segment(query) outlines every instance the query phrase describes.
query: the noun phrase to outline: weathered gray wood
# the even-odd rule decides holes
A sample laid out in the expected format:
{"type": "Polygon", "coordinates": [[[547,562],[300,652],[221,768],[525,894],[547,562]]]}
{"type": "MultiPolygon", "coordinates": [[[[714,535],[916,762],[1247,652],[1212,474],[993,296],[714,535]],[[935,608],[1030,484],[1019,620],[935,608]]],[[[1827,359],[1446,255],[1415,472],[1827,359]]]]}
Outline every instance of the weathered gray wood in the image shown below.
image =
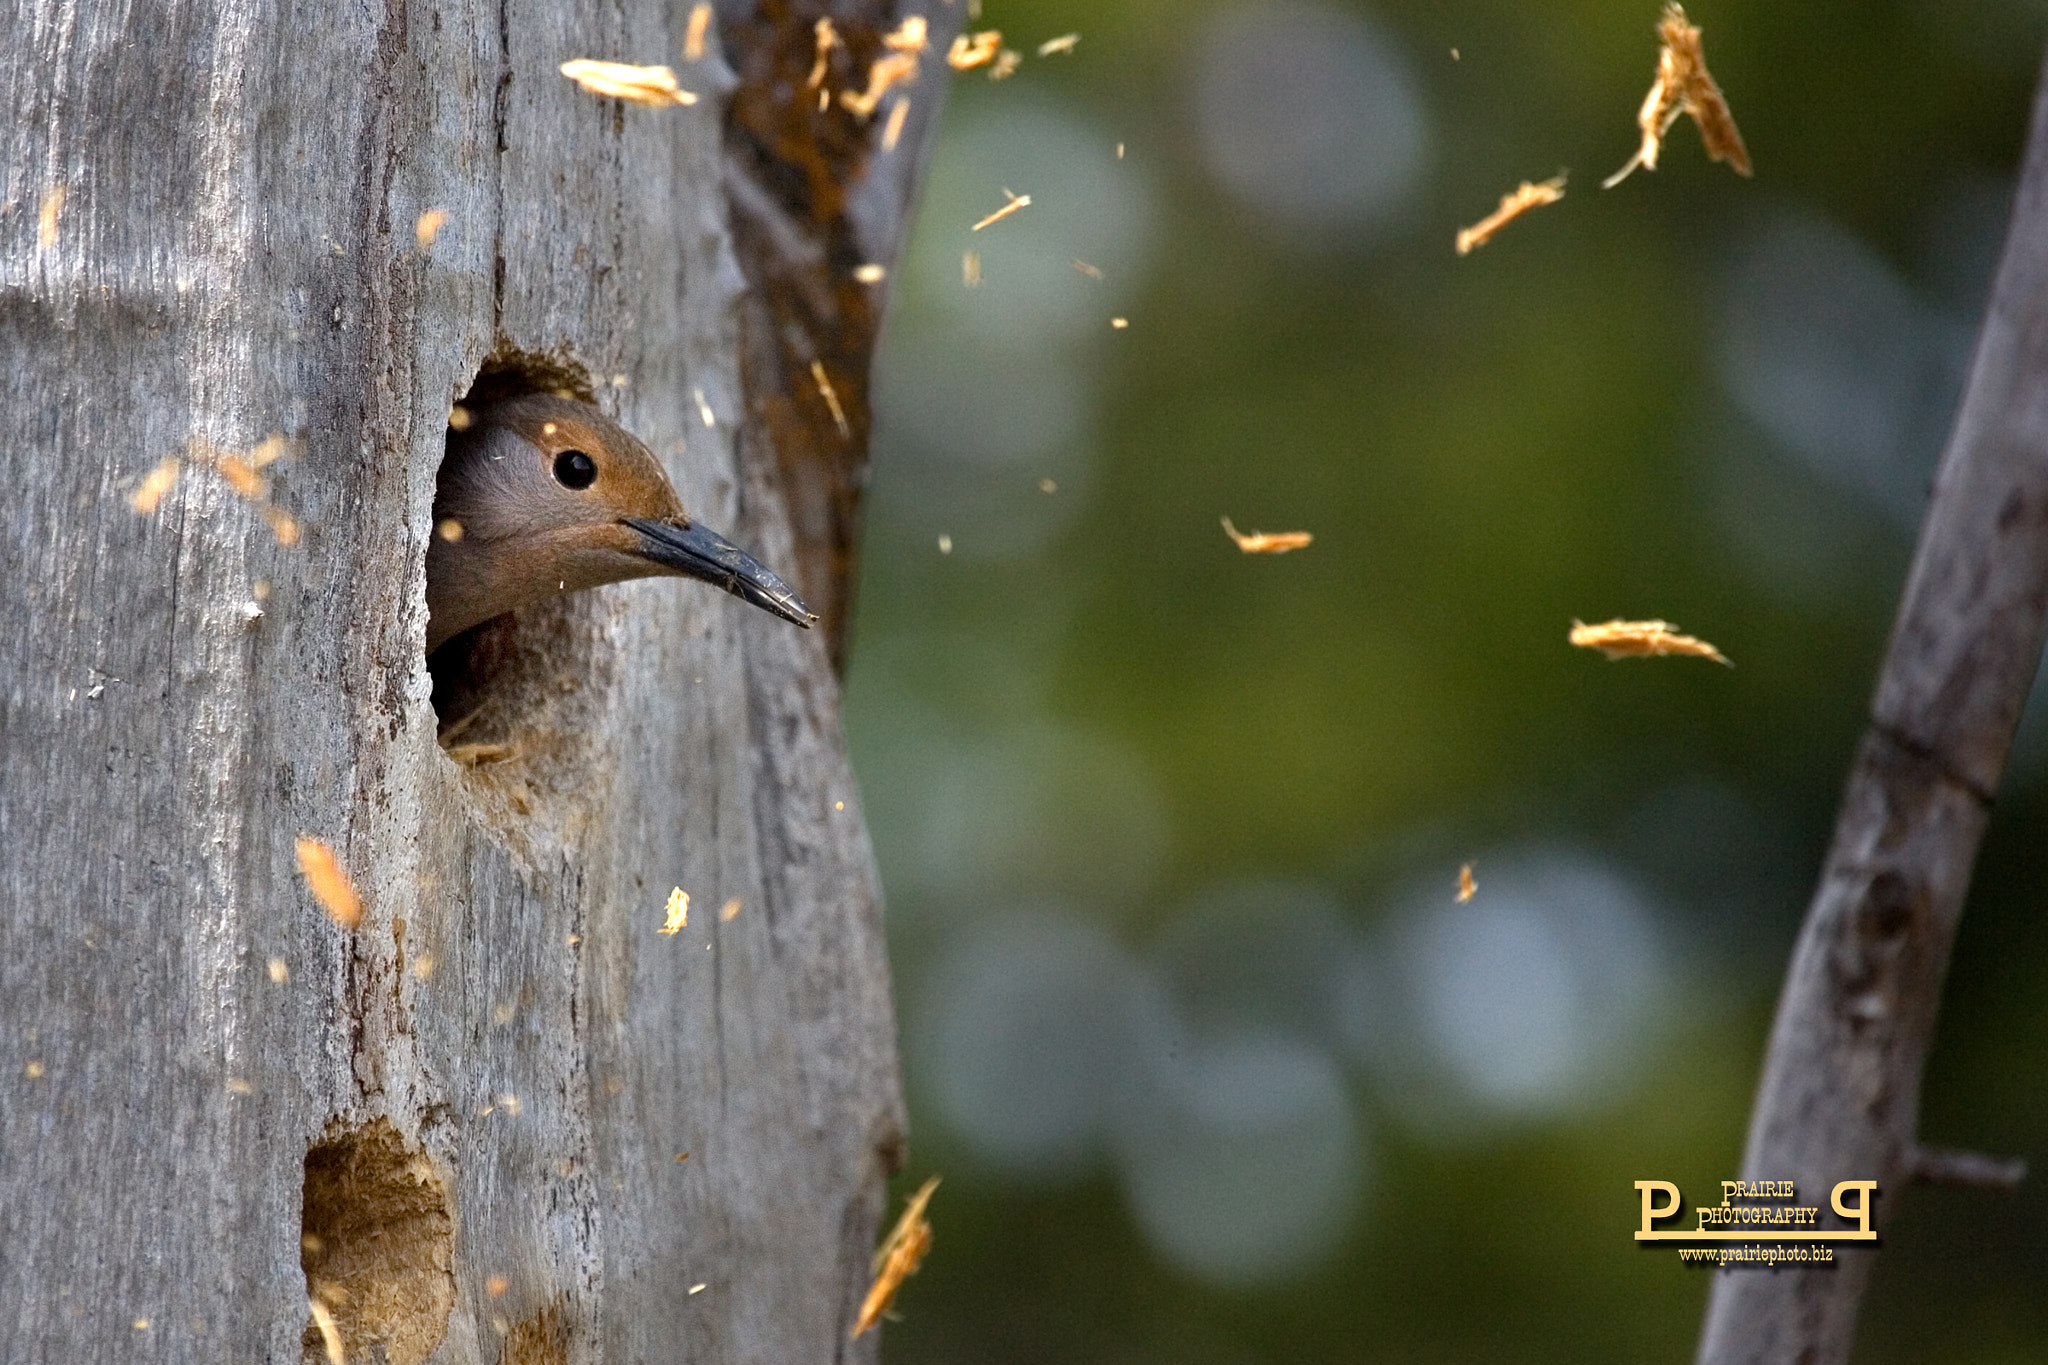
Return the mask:
{"type": "MultiPolygon", "coordinates": [[[[1922,1159],[1916,1142],[1920,1089],[1953,938],[1993,794],[2048,631],[2048,85],[2037,96],[2013,219],[1955,430],[1945,451],[1880,680],[1870,724],[1857,753],[1822,876],[1788,970],[1748,1136],[1743,1179],[1795,1181],[1803,1202],[1825,1205],[1834,1181],[1877,1179],[1881,1227],[1913,1177],[1969,1172],[1986,1181],[2013,1175],[1998,1163],[1922,1159]]],[[[1848,1360],[1873,1252],[1851,1245],[1827,1268],[1716,1276],[1697,1358],[1708,1365],[1795,1361],[1819,1365],[1848,1360]]]]}
{"type": "MultiPolygon", "coordinates": [[[[828,644],[700,585],[643,581],[529,612],[473,736],[514,744],[517,757],[470,771],[441,751],[423,658],[423,555],[447,409],[493,356],[585,389],[665,458],[688,506],[787,572],[818,572],[786,508],[818,496],[748,428],[763,404],[738,361],[746,288],[727,221],[725,108],[745,52],[682,61],[688,0],[569,6],[526,0],[393,0],[381,5],[14,0],[0,57],[0,389],[8,416],[0,636],[0,1361],[324,1360],[308,1311],[308,1272],[329,1284],[351,1360],[544,1362],[873,1358],[845,1341],[903,1127],[875,877],[842,744],[828,644]],[[673,65],[703,104],[653,111],[585,95],[555,70],[581,56],[673,65]],[[268,469],[268,506],[295,519],[292,545],[196,451],[246,451],[276,431],[299,446],[268,469]],[[293,857],[300,834],[337,847],[367,910],[351,934],[310,898],[293,857]],[[184,453],[184,473],[151,516],[127,497],[163,456],[184,453]],[[671,885],[693,895],[688,929],[656,935],[671,885]],[[447,223],[426,248],[414,226],[433,207],[447,223]]],[[[885,10],[841,20],[871,49],[885,10]]],[[[771,32],[811,22],[763,0],[771,32]]],[[[721,28],[745,33],[754,9],[731,4],[721,28]]],[[[876,178],[907,197],[913,174],[876,178]]]]}

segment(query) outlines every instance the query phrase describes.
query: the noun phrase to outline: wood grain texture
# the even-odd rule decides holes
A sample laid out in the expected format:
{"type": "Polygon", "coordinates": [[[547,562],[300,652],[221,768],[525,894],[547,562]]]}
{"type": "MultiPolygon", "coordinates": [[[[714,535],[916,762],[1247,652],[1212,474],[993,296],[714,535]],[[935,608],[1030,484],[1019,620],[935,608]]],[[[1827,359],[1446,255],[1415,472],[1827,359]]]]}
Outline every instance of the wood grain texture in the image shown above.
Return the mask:
{"type": "Polygon", "coordinates": [[[336,1312],[354,1361],[872,1360],[875,1340],[846,1344],[903,1124],[878,898],[826,643],[700,585],[647,581],[570,597],[524,614],[484,725],[517,756],[466,770],[438,748],[424,660],[423,556],[447,410],[493,356],[576,383],[663,456],[688,507],[782,566],[803,542],[786,509],[818,496],[750,430],[759,407],[738,360],[746,288],[728,224],[725,113],[744,54],[682,61],[687,0],[589,6],[418,0],[341,6],[262,0],[135,4],[16,0],[7,10],[0,168],[0,389],[9,418],[0,693],[0,1360],[38,1362],[324,1360],[307,1308],[309,1264],[354,1290],[336,1312]],[[587,96],[555,71],[572,56],[672,64],[699,106],[653,111],[587,96]],[[354,934],[328,921],[302,883],[293,852],[302,834],[335,848],[366,909],[354,934]],[[296,443],[252,501],[221,470],[275,431],[296,443]],[[184,465],[152,515],[130,508],[136,483],[170,454],[184,465]],[[663,900],[679,884],[696,906],[684,933],[658,936],[663,900]],[[314,1149],[322,1245],[302,1250],[314,1149]],[[414,225],[432,207],[448,217],[428,247],[414,225]]]}
{"type": "MultiPolygon", "coordinates": [[[[1856,755],[1821,879],[1788,970],[1748,1136],[1742,1178],[1796,1181],[1801,1203],[1825,1205],[1835,1181],[1877,1179],[1880,1233],[1917,1173],[1919,1093],[1950,952],[1989,808],[2048,630],[2048,86],[2037,96],[2014,214],[1955,429],[1945,450],[1879,683],[1870,724],[1856,755]]],[[[1873,1252],[1845,1245],[1828,1268],[1719,1275],[1714,1282],[1697,1359],[1710,1365],[1793,1361],[1821,1365],[1848,1360],[1873,1252]]]]}

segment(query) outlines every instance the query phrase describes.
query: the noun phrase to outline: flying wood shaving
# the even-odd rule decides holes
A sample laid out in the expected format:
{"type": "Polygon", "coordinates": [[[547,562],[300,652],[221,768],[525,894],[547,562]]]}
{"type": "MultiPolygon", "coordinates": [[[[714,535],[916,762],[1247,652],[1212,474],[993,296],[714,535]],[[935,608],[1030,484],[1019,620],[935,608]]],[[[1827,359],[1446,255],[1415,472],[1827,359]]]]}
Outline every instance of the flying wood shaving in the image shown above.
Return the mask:
{"type": "Polygon", "coordinates": [[[668,935],[672,935],[687,926],[687,916],[690,896],[679,887],[672,889],[665,908],[666,916],[664,926],[656,932],[668,935]]]}
{"type": "Polygon", "coordinates": [[[446,210],[438,208],[431,208],[420,215],[415,226],[417,245],[423,250],[431,246],[436,239],[448,216],[446,210]]]}
{"type": "Polygon", "coordinates": [[[1100,281],[1103,277],[1103,273],[1098,267],[1078,259],[1073,259],[1071,263],[1075,269],[1093,279],[1100,281]]]}
{"type": "Polygon", "coordinates": [[[1459,869],[1456,901],[1461,904],[1469,902],[1474,896],[1477,890],[1473,864],[1468,862],[1459,869]]]}
{"type": "Polygon", "coordinates": [[[153,515],[162,499],[176,483],[180,470],[180,459],[174,455],[165,457],[145,476],[129,498],[130,507],[139,515],[153,515]]]}
{"type": "Polygon", "coordinates": [[[963,285],[970,288],[979,286],[981,282],[981,262],[978,252],[969,250],[963,253],[962,262],[963,285]]]}
{"type": "Polygon", "coordinates": [[[742,899],[738,897],[731,897],[721,908],[719,912],[719,922],[728,923],[738,915],[742,907],[742,899]]]}
{"type": "Polygon", "coordinates": [[[679,88],[673,71],[665,66],[640,66],[587,59],[577,59],[562,63],[559,71],[586,91],[595,95],[612,97],[647,106],[692,105],[699,99],[694,93],[679,88]]]}
{"type": "Polygon", "coordinates": [[[1496,211],[1472,226],[1456,233],[1456,252],[1462,256],[1468,254],[1473,248],[1486,244],[1499,229],[1533,208],[1557,202],[1564,197],[1566,177],[1562,174],[1540,183],[1522,182],[1515,191],[1503,196],[1496,211]]]}
{"type": "Polygon", "coordinates": [[[1636,154],[1602,185],[1612,189],[1639,167],[1655,171],[1662,140],[1682,113],[1693,117],[1710,160],[1727,162],[1739,175],[1751,176],[1751,163],[1727,103],[1704,62],[1701,29],[1689,23],[1680,4],[1667,4],[1657,30],[1661,43],[1657,74],[1637,117],[1643,138],[1636,154]]]}
{"type": "Polygon", "coordinates": [[[928,22],[924,17],[913,15],[906,18],[896,30],[884,35],[883,44],[894,51],[917,54],[928,50],[928,22]]]}
{"type": "Polygon", "coordinates": [[[1002,207],[988,215],[972,226],[971,231],[978,231],[1030,205],[1031,199],[1029,195],[1017,196],[1006,188],[1004,192],[1009,201],[1002,207]]]}
{"type": "Polygon", "coordinates": [[[263,510],[263,515],[279,545],[288,548],[297,544],[300,537],[300,529],[295,519],[281,509],[268,507],[263,510]]]}
{"type": "Polygon", "coordinates": [[[1011,49],[1003,49],[998,54],[990,68],[989,77],[990,81],[1000,81],[1012,75],[1021,63],[1021,54],[1011,49]]]}
{"type": "Polygon", "coordinates": [[[685,60],[695,61],[701,60],[706,50],[706,38],[712,14],[712,6],[708,0],[701,0],[693,6],[688,20],[684,48],[685,60]]]}
{"type": "Polygon", "coordinates": [[[1682,656],[1708,658],[1732,668],[1732,663],[1713,646],[1699,639],[1677,633],[1678,627],[1662,620],[1632,621],[1616,619],[1590,626],[1575,620],[1568,636],[1569,643],[1578,647],[1600,650],[1610,661],[1625,658],[1667,656],[1682,656]]]}
{"type": "Polygon", "coordinates": [[[851,276],[859,283],[871,285],[881,283],[887,276],[887,268],[879,263],[865,263],[855,268],[851,276]]]}
{"type": "Polygon", "coordinates": [[[239,496],[249,501],[260,502],[268,495],[266,482],[249,462],[237,454],[216,452],[213,459],[214,468],[239,496]]]}
{"type": "Polygon", "coordinates": [[[342,928],[352,930],[360,923],[362,912],[360,899],[333,849],[319,840],[300,836],[296,841],[296,853],[301,872],[311,892],[331,919],[342,928]]]}
{"type": "Polygon", "coordinates": [[[954,69],[963,71],[987,64],[996,58],[1001,48],[1002,36],[1000,30],[989,30],[971,34],[963,33],[955,37],[947,53],[947,61],[954,69]]]}
{"type": "Polygon", "coordinates": [[[911,100],[906,96],[897,98],[892,107],[891,112],[886,124],[882,140],[882,151],[887,152],[894,152],[906,122],[911,100]]]}
{"type": "Polygon", "coordinates": [[[830,381],[822,361],[813,359],[810,368],[816,384],[831,413],[842,440],[850,440],[852,433],[840,401],[830,381]]]}
{"type": "Polygon", "coordinates": [[[919,71],[919,58],[915,52],[892,52],[876,60],[869,70],[867,89],[863,92],[842,91],[838,99],[843,107],[863,118],[870,117],[884,96],[897,85],[906,85],[915,81],[919,71]]]}
{"type": "Polygon", "coordinates": [[[68,194],[68,186],[58,185],[49,190],[41,199],[39,207],[39,249],[46,251],[53,247],[56,242],[58,219],[68,194]]]}
{"type": "Polygon", "coordinates": [[[820,89],[828,71],[828,54],[832,50],[843,45],[829,17],[820,17],[814,25],[815,43],[815,61],[806,82],[806,89],[820,89]]]}
{"type": "Polygon", "coordinates": [[[1041,57],[1073,52],[1080,40],[1079,33],[1070,33],[1047,40],[1036,49],[1041,57]]]}
{"type": "Polygon", "coordinates": [[[318,1331],[323,1341],[329,1365],[346,1365],[346,1357],[336,1322],[329,1308],[317,1298],[308,1298],[309,1310],[318,1331]]]}
{"type": "Polygon", "coordinates": [[[1221,520],[1222,526],[1241,551],[1247,553],[1280,554],[1308,546],[1312,542],[1313,534],[1305,531],[1277,533],[1265,533],[1257,531],[1240,534],[1226,515],[1221,520]]]}
{"type": "Polygon", "coordinates": [[[451,760],[465,767],[474,768],[488,764],[504,761],[517,755],[516,747],[508,744],[471,742],[452,745],[445,750],[451,760]]]}
{"type": "Polygon", "coordinates": [[[934,1175],[911,1197],[898,1221],[875,1254],[873,1266],[875,1277],[850,1336],[857,1339],[875,1325],[893,1301],[904,1280],[917,1271],[933,1242],[933,1231],[923,1212],[941,1180],[934,1175]]]}

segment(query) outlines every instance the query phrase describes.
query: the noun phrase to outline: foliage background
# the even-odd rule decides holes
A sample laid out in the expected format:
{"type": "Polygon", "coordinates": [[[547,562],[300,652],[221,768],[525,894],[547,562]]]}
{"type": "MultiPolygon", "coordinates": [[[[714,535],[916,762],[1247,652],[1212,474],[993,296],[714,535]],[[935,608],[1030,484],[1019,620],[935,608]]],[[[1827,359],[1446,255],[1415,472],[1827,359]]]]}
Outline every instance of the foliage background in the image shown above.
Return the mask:
{"type": "MultiPolygon", "coordinates": [[[[936,1249],[887,1334],[891,1361],[1203,1362],[1687,1358],[1709,1278],[1632,1242],[1635,1178],[1668,1178],[1703,1203],[1734,1173],[1778,979],[1820,859],[1993,267],[2048,16],[2038,0],[1878,3],[1703,0],[1691,10],[1758,168],[1753,182],[1706,162],[1689,124],[1673,132],[1659,171],[1598,189],[1629,154],[1656,53],[1650,2],[989,0],[983,21],[1027,54],[1010,81],[958,77],[879,365],[877,461],[848,694],[849,726],[886,888],[914,1127],[907,1183],[941,1170],[936,1249]],[[1609,664],[1563,643],[1571,618],[1664,616],[1720,645],[1736,668],[1683,660],[1609,664]],[[1568,168],[1571,192],[1462,260],[1450,240],[1516,184],[1568,168]],[[1315,532],[1312,548],[1280,559],[1240,556],[1216,521],[1315,532]],[[1009,188],[1033,207],[973,234],[1009,188]],[[1457,866],[1474,859],[1479,896],[1454,904],[1457,866]],[[1075,52],[1039,59],[1037,43],[1073,30],[1075,52]],[[962,284],[964,251],[981,253],[983,285],[962,284]]],[[[2040,926],[2048,707],[2027,714],[1963,924],[1926,1093],[1926,1137],[2048,1163],[2048,937],[2040,926]]],[[[1892,1190],[1859,1359],[1963,1362],[2037,1359],[2048,1336],[2048,1201],[2037,1178],[2017,1196],[1892,1190]]]]}

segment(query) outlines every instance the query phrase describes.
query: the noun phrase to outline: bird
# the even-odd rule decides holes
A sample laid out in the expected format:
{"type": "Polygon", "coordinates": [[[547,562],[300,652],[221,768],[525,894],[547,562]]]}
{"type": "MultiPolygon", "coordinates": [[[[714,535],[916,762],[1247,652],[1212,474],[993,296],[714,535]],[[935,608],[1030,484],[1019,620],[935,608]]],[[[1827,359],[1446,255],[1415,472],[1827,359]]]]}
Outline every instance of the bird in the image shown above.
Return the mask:
{"type": "Polygon", "coordinates": [[[455,414],[437,484],[426,564],[429,654],[464,631],[543,597],[640,577],[671,575],[705,580],[805,629],[818,619],[782,579],[746,552],[689,516],[660,463],[646,445],[587,402],[546,394],[526,394],[455,414]]]}

